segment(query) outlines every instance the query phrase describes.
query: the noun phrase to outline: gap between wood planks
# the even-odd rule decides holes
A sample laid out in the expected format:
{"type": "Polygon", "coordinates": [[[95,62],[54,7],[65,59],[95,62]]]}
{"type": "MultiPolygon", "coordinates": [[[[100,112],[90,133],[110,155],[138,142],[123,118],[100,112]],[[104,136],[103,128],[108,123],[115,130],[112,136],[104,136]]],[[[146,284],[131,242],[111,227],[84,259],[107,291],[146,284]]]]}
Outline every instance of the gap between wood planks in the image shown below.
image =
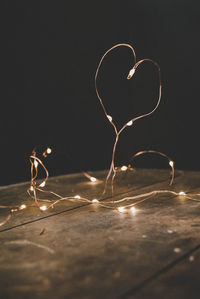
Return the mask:
{"type": "MultiPolygon", "coordinates": [[[[0,233],[3,232],[11,230],[25,225],[29,224],[45,219],[56,216],[60,214],[70,212],[84,207],[92,205],[92,203],[86,203],[79,205],[75,207],[69,208],[62,211],[57,212],[52,214],[40,217],[36,219],[32,219],[32,220],[21,223],[4,229],[0,230],[0,233]]],[[[129,189],[128,191],[119,193],[114,196],[117,196],[123,195],[127,194],[127,195],[134,191],[142,189],[149,188],[149,186],[143,186],[143,187],[136,189],[129,189]]],[[[159,184],[162,184],[168,181],[169,180],[164,180],[150,185],[150,187],[152,187],[159,184]]],[[[109,196],[105,198],[100,201],[105,201],[113,197],[111,196],[109,196]]],[[[182,177],[181,176],[182,172],[181,174],[178,174],[176,178],[182,177]]]]}
{"type": "Polygon", "coordinates": [[[152,282],[161,275],[164,274],[186,259],[187,258],[193,253],[199,250],[200,250],[200,244],[198,244],[198,245],[191,249],[189,251],[173,261],[158,271],[157,272],[134,287],[129,289],[129,290],[119,296],[118,299],[124,299],[130,297],[128,296],[133,296],[137,294],[143,288],[147,285],[152,282]]]}

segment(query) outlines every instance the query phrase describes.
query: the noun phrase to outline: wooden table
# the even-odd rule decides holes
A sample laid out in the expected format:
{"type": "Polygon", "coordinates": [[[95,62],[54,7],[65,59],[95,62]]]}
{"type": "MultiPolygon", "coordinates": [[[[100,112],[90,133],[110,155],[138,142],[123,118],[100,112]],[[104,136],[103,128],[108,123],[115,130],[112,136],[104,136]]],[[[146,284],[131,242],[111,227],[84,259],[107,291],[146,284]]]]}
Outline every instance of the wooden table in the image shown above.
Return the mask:
{"type": "MultiPolygon", "coordinates": [[[[200,298],[200,202],[188,200],[183,197],[165,194],[156,196],[137,206],[136,214],[127,213],[123,214],[113,210],[103,208],[95,205],[72,202],[63,202],[57,205],[54,209],[43,212],[34,207],[17,212],[6,225],[0,228],[1,253],[0,258],[0,298],[163,298],[200,298]]],[[[140,170],[122,174],[117,177],[115,191],[115,200],[123,197],[155,190],[168,189],[169,172],[162,170],[140,170]]],[[[74,174],[51,178],[48,185],[50,189],[63,195],[74,195],[78,194],[90,198],[99,198],[102,192],[103,182],[91,183],[81,174],[74,174]]],[[[0,204],[7,204],[32,203],[26,192],[28,183],[14,185],[0,188],[0,204]]],[[[190,192],[200,192],[200,172],[191,172],[177,171],[175,182],[170,190],[190,192]]],[[[92,174],[101,179],[105,178],[105,172],[97,172],[92,174]]]]}

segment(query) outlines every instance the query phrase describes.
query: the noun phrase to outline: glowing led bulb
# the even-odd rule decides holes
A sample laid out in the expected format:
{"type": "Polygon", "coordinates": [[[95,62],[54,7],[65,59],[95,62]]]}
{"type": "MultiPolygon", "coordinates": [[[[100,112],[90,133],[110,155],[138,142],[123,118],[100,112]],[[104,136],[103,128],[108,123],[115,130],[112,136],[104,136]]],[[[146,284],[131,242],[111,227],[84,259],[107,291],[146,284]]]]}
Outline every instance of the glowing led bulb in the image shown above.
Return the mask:
{"type": "Polygon", "coordinates": [[[170,159],[169,164],[172,168],[174,166],[174,162],[171,160],[170,159]]]}
{"type": "Polygon", "coordinates": [[[47,206],[45,205],[44,205],[40,207],[40,210],[44,211],[47,210],[47,206]]]}
{"type": "Polygon", "coordinates": [[[125,171],[129,168],[126,166],[122,166],[121,169],[123,171],[125,171]]]}
{"type": "Polygon", "coordinates": [[[94,177],[90,177],[90,181],[92,182],[96,182],[98,180],[94,177]]]}
{"type": "Polygon", "coordinates": [[[52,149],[48,147],[46,151],[48,153],[46,154],[51,154],[52,150],[52,149]]]}
{"type": "Polygon", "coordinates": [[[112,116],[108,115],[107,115],[108,120],[111,122],[112,122],[112,116]]]}
{"type": "Polygon", "coordinates": [[[186,195],[186,193],[182,191],[181,192],[180,190],[179,195],[182,196],[186,195]]]}
{"type": "Polygon", "coordinates": [[[95,203],[99,203],[99,200],[95,199],[93,199],[92,202],[95,203]]]}
{"type": "Polygon", "coordinates": [[[44,180],[39,186],[40,187],[44,187],[46,184],[44,180]]]}
{"type": "Polygon", "coordinates": [[[77,194],[74,198],[78,199],[82,198],[78,195],[77,194]]]}
{"type": "Polygon", "coordinates": [[[133,67],[129,72],[128,77],[127,75],[127,79],[131,79],[135,72],[135,68],[133,67]]]}
{"type": "Polygon", "coordinates": [[[117,208],[119,212],[123,213],[125,210],[125,208],[123,207],[119,207],[117,208]]]}
{"type": "Polygon", "coordinates": [[[136,210],[135,207],[131,207],[130,209],[133,214],[137,211],[136,210]]]}
{"type": "Polygon", "coordinates": [[[34,165],[36,169],[38,166],[38,161],[36,160],[34,160],[34,165]]]}
{"type": "Polygon", "coordinates": [[[133,122],[132,120],[128,122],[127,125],[128,126],[132,126],[133,122]]]}
{"type": "Polygon", "coordinates": [[[19,209],[21,210],[26,208],[26,205],[24,204],[22,204],[19,209]]]}

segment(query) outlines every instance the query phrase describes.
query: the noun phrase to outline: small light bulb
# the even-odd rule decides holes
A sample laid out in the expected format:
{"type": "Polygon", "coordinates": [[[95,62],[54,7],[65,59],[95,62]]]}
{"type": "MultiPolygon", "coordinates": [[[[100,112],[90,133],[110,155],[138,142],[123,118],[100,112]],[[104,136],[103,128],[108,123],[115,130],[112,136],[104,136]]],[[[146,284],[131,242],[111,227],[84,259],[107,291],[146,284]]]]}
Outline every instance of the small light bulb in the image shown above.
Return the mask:
{"type": "Polygon", "coordinates": [[[174,166],[174,162],[171,160],[170,159],[169,164],[172,168],[174,166]]]}
{"type": "Polygon", "coordinates": [[[126,166],[122,166],[121,169],[123,171],[125,171],[129,168],[126,166]]]}
{"type": "Polygon", "coordinates": [[[125,211],[124,207],[119,207],[117,208],[119,212],[123,213],[125,211]]]}
{"type": "Polygon", "coordinates": [[[181,192],[180,190],[179,195],[182,196],[186,195],[186,193],[182,191],[181,192]]]}
{"type": "Polygon", "coordinates": [[[132,120],[128,122],[127,125],[128,126],[132,126],[133,122],[132,120]]]}
{"type": "Polygon", "coordinates": [[[47,206],[45,205],[44,205],[40,207],[40,210],[44,211],[47,210],[47,206]]]}
{"type": "Polygon", "coordinates": [[[98,180],[94,177],[90,177],[90,181],[92,182],[96,182],[98,180]]]}
{"type": "Polygon", "coordinates": [[[128,80],[131,79],[135,72],[135,68],[133,67],[129,72],[128,76],[127,77],[128,80]]]}
{"type": "Polygon", "coordinates": [[[95,203],[99,203],[99,200],[95,199],[93,199],[92,202],[95,203]]]}
{"type": "Polygon", "coordinates": [[[22,204],[19,209],[21,210],[26,208],[26,205],[24,204],[22,204]]]}
{"type": "Polygon", "coordinates": [[[35,160],[34,163],[35,168],[39,167],[38,166],[38,162],[39,161],[35,160]]]}
{"type": "Polygon", "coordinates": [[[48,147],[46,151],[48,153],[46,154],[51,154],[52,150],[52,149],[48,147]]]}
{"type": "Polygon", "coordinates": [[[111,122],[112,122],[112,116],[108,115],[107,115],[108,120],[111,122]]]}
{"type": "Polygon", "coordinates": [[[44,187],[46,184],[46,182],[44,181],[38,186],[40,187],[44,187]]]}
{"type": "Polygon", "coordinates": [[[190,262],[193,262],[194,260],[194,256],[190,256],[189,259],[190,262]]]}
{"type": "Polygon", "coordinates": [[[133,214],[137,211],[136,210],[135,207],[131,207],[130,209],[133,214]]]}
{"type": "Polygon", "coordinates": [[[180,253],[181,251],[181,249],[179,248],[174,248],[174,252],[176,253],[180,253]]]}
{"type": "Polygon", "coordinates": [[[34,191],[34,190],[33,186],[30,186],[30,191],[34,191]]]}
{"type": "Polygon", "coordinates": [[[78,195],[74,196],[74,198],[78,199],[82,198],[78,195]]]}

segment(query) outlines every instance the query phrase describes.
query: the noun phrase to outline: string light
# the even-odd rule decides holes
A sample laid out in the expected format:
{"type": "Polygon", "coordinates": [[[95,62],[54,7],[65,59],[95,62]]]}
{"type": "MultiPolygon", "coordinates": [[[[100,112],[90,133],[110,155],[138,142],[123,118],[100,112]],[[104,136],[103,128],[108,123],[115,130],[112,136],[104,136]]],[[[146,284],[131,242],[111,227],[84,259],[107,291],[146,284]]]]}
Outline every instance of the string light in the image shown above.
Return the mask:
{"type": "MultiPolygon", "coordinates": [[[[99,100],[106,116],[113,127],[116,135],[116,138],[113,147],[112,159],[110,168],[106,179],[104,191],[106,190],[108,180],[112,173],[112,193],[113,191],[113,184],[115,175],[117,171],[115,165],[115,154],[120,134],[124,131],[126,127],[132,126],[134,122],[142,118],[149,116],[156,110],[159,105],[161,97],[161,78],[160,69],[157,63],[150,59],[144,59],[137,62],[134,48],[128,44],[117,44],[111,48],[105,53],[101,59],[96,71],[95,78],[95,89],[99,100]],[[131,68],[127,77],[128,80],[132,78],[137,68],[141,64],[145,62],[149,62],[153,63],[156,67],[158,72],[160,85],[159,86],[159,94],[157,103],[153,110],[148,113],[139,116],[134,118],[129,121],[118,131],[115,123],[114,123],[112,118],[107,112],[98,91],[97,86],[97,78],[100,67],[105,57],[109,52],[118,47],[128,47],[132,51],[134,63],[134,66],[131,68]]],[[[47,205],[39,206],[38,202],[37,191],[46,192],[57,197],[57,200],[52,203],[49,207],[53,207],[62,200],[69,200],[74,199],[84,201],[89,203],[100,202],[96,199],[91,200],[82,198],[80,196],[70,197],[63,197],[56,193],[51,191],[46,191],[39,188],[44,188],[48,179],[49,175],[48,171],[41,160],[36,156],[36,152],[35,149],[30,157],[31,169],[31,178],[30,187],[27,191],[34,199],[37,206],[43,211],[47,210],[47,205]],[[46,176],[44,181],[37,187],[38,168],[39,163],[45,172],[46,176]],[[30,194],[30,190],[31,191],[33,195],[30,194]]],[[[96,183],[98,180],[94,177],[84,172],[84,174],[92,183],[96,183]]],[[[125,198],[118,201],[105,202],[103,206],[112,205],[116,203],[125,201],[127,199],[125,198]]],[[[43,154],[44,158],[45,157],[52,152],[51,148],[49,146],[43,154]]],[[[120,171],[126,171],[131,168],[126,166],[122,166],[120,171]]],[[[120,207],[117,209],[122,213],[125,209],[124,207],[120,207]]],[[[132,199],[137,198],[136,196],[132,199]]],[[[110,208],[114,208],[113,206],[110,208]]]]}
{"type": "MultiPolygon", "coordinates": [[[[161,74],[159,65],[154,61],[150,59],[143,59],[137,62],[135,51],[131,45],[121,43],[123,44],[118,44],[110,48],[102,57],[98,65],[95,76],[95,90],[99,101],[107,118],[113,127],[115,134],[115,140],[113,146],[111,164],[105,181],[104,192],[106,191],[109,178],[111,177],[112,195],[113,193],[113,184],[116,173],[120,171],[124,172],[128,170],[134,170],[129,163],[129,166],[124,165],[120,167],[115,167],[115,155],[120,135],[126,128],[131,126],[138,120],[151,115],[155,112],[159,105],[161,100],[162,89],[161,74]],[[99,70],[106,55],[118,47],[127,47],[131,50],[134,65],[130,70],[127,77],[128,80],[132,78],[139,66],[145,62],[150,62],[157,68],[159,83],[159,92],[157,102],[154,108],[149,112],[138,116],[128,121],[118,130],[116,125],[113,121],[112,115],[108,114],[98,90],[97,85],[97,79],[99,70]]],[[[185,198],[200,202],[200,200],[192,196],[200,196],[200,194],[187,194],[183,191],[177,192],[170,190],[156,190],[145,193],[122,198],[118,200],[114,200],[109,201],[103,198],[90,200],[79,195],[64,197],[52,191],[45,190],[49,176],[48,171],[41,159],[37,158],[36,150],[33,151],[30,157],[31,171],[30,187],[27,191],[30,196],[34,199],[36,208],[37,206],[41,211],[45,211],[62,201],[68,201],[75,200],[89,204],[93,204],[98,203],[99,206],[110,209],[116,210],[121,213],[128,211],[135,215],[136,211],[135,206],[159,194],[167,194],[175,196],[184,196],[185,198]],[[46,193],[57,198],[53,200],[47,199],[39,199],[36,192],[46,193]],[[38,173],[40,166],[45,173],[45,179],[38,185],[37,181],[38,177],[38,173]],[[39,201],[48,202],[48,207],[45,205],[39,205],[39,201]],[[123,206],[115,207],[123,203],[123,206]]],[[[137,157],[149,153],[157,154],[168,159],[172,174],[171,175],[170,186],[173,182],[174,178],[174,161],[169,158],[166,154],[153,150],[144,150],[146,151],[141,151],[135,154],[131,159],[132,161],[137,157]]],[[[3,209],[9,209],[10,211],[9,215],[0,223],[0,226],[4,225],[10,218],[12,214],[28,207],[24,204],[17,206],[0,206],[3,209]]],[[[100,180],[90,175],[86,172],[83,172],[84,176],[92,183],[98,183],[100,180]]],[[[52,153],[52,149],[49,146],[42,154],[45,159],[48,155],[52,153]]]]}
{"type": "Polygon", "coordinates": [[[133,67],[129,72],[128,76],[127,77],[128,80],[131,79],[134,74],[136,69],[133,67]]]}
{"type": "Polygon", "coordinates": [[[94,177],[91,177],[90,180],[92,182],[96,182],[98,180],[94,177]]]}
{"type": "MultiPolygon", "coordinates": [[[[36,178],[38,177],[33,175],[33,169],[31,169],[31,173],[33,177],[31,179],[31,184],[32,184],[28,190],[32,190],[36,204],[40,200],[36,196],[36,192],[37,190],[41,192],[46,192],[55,196],[58,198],[57,200],[52,202],[47,208],[46,204],[41,206],[37,205],[41,211],[45,211],[50,208],[52,208],[58,203],[64,200],[72,200],[76,199],[78,201],[84,202],[90,204],[98,203],[98,205],[102,207],[111,209],[116,210],[116,205],[120,203],[134,201],[134,203],[123,206],[118,207],[117,210],[120,213],[124,213],[129,210],[135,216],[136,210],[135,206],[145,201],[154,196],[161,194],[170,194],[176,196],[184,195],[188,199],[194,200],[200,202],[200,201],[192,196],[196,195],[200,196],[200,194],[186,194],[184,191],[177,192],[170,190],[155,190],[147,193],[126,197],[116,200],[108,201],[101,200],[95,199],[89,200],[91,199],[84,198],[79,195],[77,195],[70,197],[63,197],[56,193],[51,191],[45,191],[37,187],[36,178]]],[[[45,184],[48,178],[48,172],[42,161],[36,157],[36,152],[33,158],[37,159],[38,164],[31,162],[31,166],[36,166],[37,169],[39,164],[43,167],[46,173],[45,184]]],[[[24,203],[18,207],[0,206],[0,208],[11,208],[11,213],[15,213],[19,210],[26,209],[27,207],[24,203]]],[[[10,219],[11,215],[10,213],[0,224],[0,226],[4,225],[10,219]]],[[[123,167],[124,171],[130,168],[131,165],[123,167]]],[[[133,156],[134,158],[142,153],[142,151],[133,156]]],[[[50,202],[52,201],[47,200],[46,201],[50,202]]],[[[40,187],[41,183],[39,186],[40,187]]]]}
{"type": "Polygon", "coordinates": [[[35,160],[34,163],[35,168],[37,168],[39,163],[37,162],[39,161],[35,160]]]}
{"type": "Polygon", "coordinates": [[[130,210],[134,215],[136,211],[136,208],[135,207],[131,207],[130,210]]]}
{"type": "Polygon", "coordinates": [[[51,154],[52,153],[52,149],[48,147],[46,151],[48,153],[46,154],[51,154]]]}
{"type": "Polygon", "coordinates": [[[112,117],[109,115],[107,115],[107,119],[108,118],[111,123],[112,121],[112,117]]]}
{"type": "Polygon", "coordinates": [[[52,153],[52,149],[50,147],[46,147],[48,148],[43,152],[43,156],[46,158],[48,158],[46,157],[52,153]]]}
{"type": "Polygon", "coordinates": [[[125,212],[125,208],[123,207],[118,207],[117,210],[121,213],[125,212]]]}
{"type": "Polygon", "coordinates": [[[187,194],[185,192],[181,191],[178,193],[180,196],[185,196],[187,194]]]}
{"type": "Polygon", "coordinates": [[[127,125],[128,126],[132,126],[133,125],[133,121],[132,120],[128,122],[127,125]]]}
{"type": "Polygon", "coordinates": [[[128,167],[126,166],[122,166],[121,169],[121,171],[127,171],[128,167]]]}
{"type": "Polygon", "coordinates": [[[45,187],[46,183],[44,180],[39,186],[40,187],[45,187]]]}
{"type": "Polygon", "coordinates": [[[45,211],[47,210],[47,206],[46,205],[42,205],[41,207],[40,205],[40,210],[45,211]]]}
{"type": "Polygon", "coordinates": [[[24,204],[22,204],[19,209],[21,210],[26,208],[26,205],[24,204]]]}
{"type": "Polygon", "coordinates": [[[134,169],[135,168],[131,167],[130,163],[127,167],[126,165],[115,167],[115,171],[116,173],[119,172],[133,171],[134,169]]]}
{"type": "Polygon", "coordinates": [[[112,193],[113,195],[113,187],[114,179],[116,174],[115,161],[115,156],[116,150],[118,143],[120,134],[128,127],[133,125],[133,123],[140,119],[144,118],[153,114],[157,109],[159,105],[161,100],[162,90],[161,74],[159,65],[154,60],[147,58],[148,59],[143,59],[139,61],[136,60],[136,54],[134,48],[129,44],[124,43],[120,43],[120,44],[115,45],[106,51],[105,53],[100,60],[95,75],[95,89],[97,96],[98,99],[102,107],[106,117],[109,119],[110,113],[109,115],[98,90],[97,81],[98,76],[100,68],[105,57],[112,51],[117,48],[122,47],[126,47],[130,49],[132,54],[133,58],[134,65],[133,66],[130,70],[127,77],[128,80],[132,78],[135,73],[137,68],[142,64],[146,62],[149,62],[153,64],[156,68],[158,73],[159,81],[159,93],[157,102],[154,108],[149,112],[138,116],[132,119],[124,125],[118,131],[116,124],[112,121],[110,121],[110,122],[114,129],[115,135],[115,139],[112,152],[112,158],[110,168],[107,175],[103,194],[106,192],[108,181],[111,176],[111,181],[112,193]]]}
{"type": "Polygon", "coordinates": [[[100,183],[100,180],[96,180],[98,179],[92,176],[88,173],[87,172],[83,172],[83,175],[87,178],[93,183],[99,181],[100,183]]]}
{"type": "Polygon", "coordinates": [[[94,200],[93,198],[92,203],[99,203],[99,200],[95,199],[94,200]]]}

